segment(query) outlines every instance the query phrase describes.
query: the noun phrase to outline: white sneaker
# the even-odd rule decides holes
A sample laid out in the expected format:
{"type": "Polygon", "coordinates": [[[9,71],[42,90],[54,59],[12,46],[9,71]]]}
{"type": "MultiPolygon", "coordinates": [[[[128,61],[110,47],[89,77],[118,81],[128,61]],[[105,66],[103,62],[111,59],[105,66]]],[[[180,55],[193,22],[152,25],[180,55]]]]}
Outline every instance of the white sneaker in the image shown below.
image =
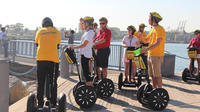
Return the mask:
{"type": "Polygon", "coordinates": [[[37,112],[43,112],[43,108],[39,108],[38,107],[37,112]]]}

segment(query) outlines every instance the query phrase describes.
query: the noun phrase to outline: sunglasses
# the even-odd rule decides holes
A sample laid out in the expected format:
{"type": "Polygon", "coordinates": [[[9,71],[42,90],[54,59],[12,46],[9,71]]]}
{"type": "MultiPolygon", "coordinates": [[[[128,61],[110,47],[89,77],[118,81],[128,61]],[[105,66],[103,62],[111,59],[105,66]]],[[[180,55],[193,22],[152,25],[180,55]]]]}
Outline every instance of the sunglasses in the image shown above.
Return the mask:
{"type": "Polygon", "coordinates": [[[100,23],[100,25],[103,25],[107,23],[105,23],[100,23]]]}

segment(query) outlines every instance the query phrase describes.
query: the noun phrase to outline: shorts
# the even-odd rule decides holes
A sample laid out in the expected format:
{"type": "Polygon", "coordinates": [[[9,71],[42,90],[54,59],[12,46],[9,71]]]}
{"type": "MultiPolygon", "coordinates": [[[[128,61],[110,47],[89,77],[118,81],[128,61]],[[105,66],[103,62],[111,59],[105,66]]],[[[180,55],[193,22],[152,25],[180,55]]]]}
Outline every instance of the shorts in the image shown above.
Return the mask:
{"type": "Polygon", "coordinates": [[[81,55],[81,63],[83,74],[87,82],[90,81],[92,81],[93,77],[92,77],[90,72],[89,69],[89,62],[90,58],[87,58],[83,55],[81,55]]]}
{"type": "Polygon", "coordinates": [[[107,68],[108,66],[108,61],[110,53],[110,48],[108,47],[100,49],[97,50],[97,67],[107,68]]]}
{"type": "Polygon", "coordinates": [[[163,62],[163,57],[161,56],[149,56],[148,59],[148,72],[151,77],[161,77],[161,66],[163,62]]]}
{"type": "Polygon", "coordinates": [[[197,58],[200,58],[200,54],[197,54],[197,58]]]}

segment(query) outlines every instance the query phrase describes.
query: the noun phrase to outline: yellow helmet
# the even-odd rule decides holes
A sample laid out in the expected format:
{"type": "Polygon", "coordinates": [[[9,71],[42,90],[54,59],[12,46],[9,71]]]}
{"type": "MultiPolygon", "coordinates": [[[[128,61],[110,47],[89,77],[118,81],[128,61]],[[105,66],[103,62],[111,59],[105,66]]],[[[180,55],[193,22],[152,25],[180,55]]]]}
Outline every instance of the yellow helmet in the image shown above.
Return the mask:
{"type": "Polygon", "coordinates": [[[150,14],[152,18],[153,19],[158,23],[159,22],[163,19],[162,18],[159,13],[155,12],[151,12],[150,14]]]}
{"type": "Polygon", "coordinates": [[[84,22],[89,22],[87,23],[93,24],[94,20],[94,18],[93,17],[85,16],[83,19],[84,22]]]}
{"type": "Polygon", "coordinates": [[[138,26],[143,28],[147,26],[143,23],[138,26]]]}

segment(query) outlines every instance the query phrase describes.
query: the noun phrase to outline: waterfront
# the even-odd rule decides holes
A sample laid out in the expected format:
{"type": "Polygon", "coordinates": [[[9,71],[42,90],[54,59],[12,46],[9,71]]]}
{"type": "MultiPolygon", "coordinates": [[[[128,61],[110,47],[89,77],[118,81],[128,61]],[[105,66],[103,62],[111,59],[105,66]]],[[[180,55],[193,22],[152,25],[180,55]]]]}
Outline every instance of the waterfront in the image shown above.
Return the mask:
{"type": "MultiPolygon", "coordinates": [[[[176,55],[175,64],[175,73],[177,73],[181,72],[184,68],[189,66],[189,59],[186,58],[188,58],[187,51],[186,46],[187,48],[187,44],[179,43],[166,43],[165,46],[165,53],[168,53],[176,55]]],[[[121,45],[121,42],[112,42],[112,44],[121,45]]]]}
{"type": "MultiPolygon", "coordinates": [[[[180,72],[186,67],[188,67],[189,61],[187,54],[187,50],[186,48],[187,44],[173,43],[166,43],[165,48],[165,53],[168,53],[176,55],[175,66],[175,73],[179,73],[180,72]]],[[[29,58],[33,58],[35,55],[36,50],[34,50],[34,43],[33,41],[21,40],[17,40],[15,41],[11,41],[10,46],[11,56],[14,47],[11,47],[14,45],[16,48],[16,55],[19,56],[29,58]]],[[[111,53],[109,59],[109,68],[120,70],[122,69],[122,71],[124,66],[122,60],[122,59],[124,51],[123,47],[121,47],[121,42],[112,42],[111,45],[111,53]]],[[[61,47],[67,45],[67,41],[66,40],[62,40],[61,47]]],[[[62,53],[61,48],[59,51],[60,55],[62,53]]],[[[76,43],[79,43],[77,40],[76,43]]]]}

